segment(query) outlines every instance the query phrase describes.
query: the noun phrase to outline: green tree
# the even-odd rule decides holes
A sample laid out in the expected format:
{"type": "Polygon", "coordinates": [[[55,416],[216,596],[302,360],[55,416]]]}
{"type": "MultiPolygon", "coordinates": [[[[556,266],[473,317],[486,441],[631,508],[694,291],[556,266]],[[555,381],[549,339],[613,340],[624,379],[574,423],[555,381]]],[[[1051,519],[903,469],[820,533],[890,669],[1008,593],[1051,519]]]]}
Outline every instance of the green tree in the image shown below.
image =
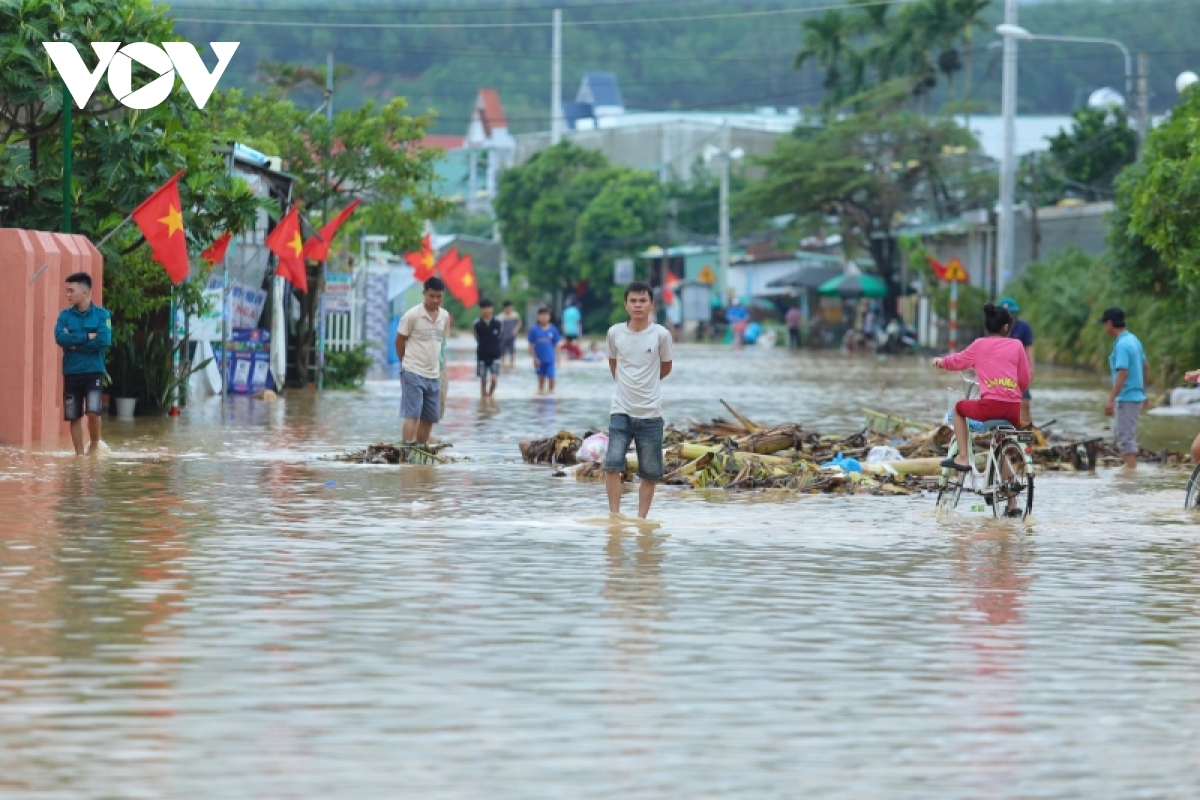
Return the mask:
{"type": "Polygon", "coordinates": [[[1142,168],[1131,181],[1122,184],[1121,199],[1129,202],[1129,232],[1138,236],[1177,274],[1182,285],[1192,286],[1200,282],[1200,153],[1195,145],[1200,123],[1200,91],[1193,87],[1185,91],[1181,102],[1166,121],[1155,128],[1146,139],[1142,168]]]}
{"type": "Polygon", "coordinates": [[[824,104],[828,109],[859,93],[863,87],[865,62],[852,43],[859,29],[850,15],[836,9],[829,9],[823,16],[804,20],[800,23],[801,31],[801,48],[794,60],[793,67],[799,71],[810,61],[823,71],[824,104]]]}
{"type": "Polygon", "coordinates": [[[918,211],[929,218],[957,215],[980,200],[980,187],[972,181],[971,156],[979,148],[973,137],[950,119],[927,119],[907,111],[887,113],[886,108],[877,108],[830,122],[823,130],[800,130],[778,141],[772,154],[757,160],[766,175],[739,195],[738,202],[764,214],[831,215],[838,219],[844,237],[870,254],[888,287],[887,308],[892,311],[901,289],[897,281],[898,247],[895,231],[903,213],[918,211]]]}
{"type": "MultiPolygon", "coordinates": [[[[212,135],[241,142],[281,158],[285,169],[298,178],[294,195],[304,214],[318,226],[327,216],[331,217],[355,196],[365,201],[355,220],[356,226],[389,232],[388,247],[397,253],[417,249],[426,219],[437,219],[452,210],[452,204],[434,194],[434,164],[440,152],[417,146],[430,124],[430,118],[407,114],[404,98],[395,98],[381,107],[372,102],[336,113],[331,122],[324,116],[303,109],[275,93],[248,95],[239,90],[217,93],[210,101],[211,111],[205,118],[212,135]]],[[[301,318],[296,329],[295,374],[306,377],[316,341],[320,286],[315,272],[310,271],[309,284],[312,290],[300,297],[301,318]]]]}
{"type": "Polygon", "coordinates": [[[1119,173],[1136,159],[1138,135],[1130,125],[1126,112],[1118,107],[1081,109],[1072,114],[1072,127],[1048,138],[1049,144],[1049,160],[1039,160],[1039,169],[1046,173],[1046,189],[1059,196],[1073,196],[1088,199],[1112,198],[1114,190],[1114,184],[1119,173]]]}
{"type": "Polygon", "coordinates": [[[583,280],[590,286],[583,299],[583,310],[591,328],[613,314],[613,296],[610,290],[613,258],[634,254],[660,237],[664,210],[662,193],[652,173],[610,166],[602,154],[564,142],[536,156],[528,164],[504,172],[496,202],[496,212],[512,266],[528,280],[530,287],[545,292],[558,292],[576,287],[583,280]]]}

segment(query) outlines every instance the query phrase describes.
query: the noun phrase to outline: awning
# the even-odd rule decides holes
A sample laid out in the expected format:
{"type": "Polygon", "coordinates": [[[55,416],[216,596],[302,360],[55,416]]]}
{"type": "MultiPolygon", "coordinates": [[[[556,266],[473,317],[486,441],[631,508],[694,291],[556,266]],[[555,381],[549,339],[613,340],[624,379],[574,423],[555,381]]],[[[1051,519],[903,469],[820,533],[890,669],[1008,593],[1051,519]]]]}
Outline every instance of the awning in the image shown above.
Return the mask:
{"type": "Polygon", "coordinates": [[[801,289],[817,289],[823,284],[832,278],[842,276],[844,271],[842,266],[832,265],[814,265],[812,266],[803,266],[794,272],[776,280],[771,281],[767,284],[769,288],[779,288],[783,287],[801,289]]]}

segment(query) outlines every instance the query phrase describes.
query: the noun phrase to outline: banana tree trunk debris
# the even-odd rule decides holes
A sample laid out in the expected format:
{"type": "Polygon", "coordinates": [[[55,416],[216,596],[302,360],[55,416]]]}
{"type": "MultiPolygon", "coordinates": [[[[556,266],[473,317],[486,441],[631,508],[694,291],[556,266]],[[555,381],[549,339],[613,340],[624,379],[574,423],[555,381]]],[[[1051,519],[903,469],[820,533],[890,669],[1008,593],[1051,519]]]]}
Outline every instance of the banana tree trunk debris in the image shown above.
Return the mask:
{"type": "MultiPolygon", "coordinates": [[[[721,399],[733,420],[716,418],[707,423],[691,422],[684,428],[668,427],[664,440],[665,484],[702,489],[717,488],[734,490],[779,489],[803,493],[861,493],[881,495],[907,494],[935,488],[953,433],[948,425],[931,425],[865,408],[866,426],[851,435],[823,435],[796,423],[767,426],[751,420],[721,399]],[[821,466],[839,454],[860,461],[862,473],[821,466]],[[901,454],[900,460],[866,462],[867,455],[875,446],[889,446],[901,454]]],[[[1094,471],[1097,466],[1121,463],[1110,439],[1098,436],[1071,436],[1046,428],[1038,430],[1032,453],[1038,471],[1094,471]]],[[[520,449],[525,462],[556,465],[558,475],[573,475],[580,480],[604,480],[603,464],[577,461],[575,452],[591,432],[578,436],[563,430],[551,438],[520,442],[520,449]]],[[[1142,461],[1164,464],[1186,464],[1191,458],[1177,453],[1143,451],[1142,461]]],[[[626,456],[626,480],[637,474],[637,457],[631,453],[626,456]]],[[[992,434],[976,435],[977,449],[985,449],[992,434]]]]}

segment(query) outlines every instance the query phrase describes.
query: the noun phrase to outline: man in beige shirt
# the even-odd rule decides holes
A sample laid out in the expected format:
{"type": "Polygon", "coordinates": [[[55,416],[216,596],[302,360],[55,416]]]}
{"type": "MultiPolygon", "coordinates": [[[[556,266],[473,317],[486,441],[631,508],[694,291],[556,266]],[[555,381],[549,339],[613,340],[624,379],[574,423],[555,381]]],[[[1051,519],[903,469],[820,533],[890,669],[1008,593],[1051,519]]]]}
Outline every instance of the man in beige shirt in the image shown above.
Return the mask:
{"type": "Polygon", "coordinates": [[[404,442],[428,443],[433,427],[440,419],[440,351],[449,326],[450,315],[441,305],[446,287],[439,277],[432,277],[424,282],[424,302],[407,311],[400,320],[395,341],[396,351],[402,363],[402,394],[401,415],[404,420],[402,436],[404,442]]]}

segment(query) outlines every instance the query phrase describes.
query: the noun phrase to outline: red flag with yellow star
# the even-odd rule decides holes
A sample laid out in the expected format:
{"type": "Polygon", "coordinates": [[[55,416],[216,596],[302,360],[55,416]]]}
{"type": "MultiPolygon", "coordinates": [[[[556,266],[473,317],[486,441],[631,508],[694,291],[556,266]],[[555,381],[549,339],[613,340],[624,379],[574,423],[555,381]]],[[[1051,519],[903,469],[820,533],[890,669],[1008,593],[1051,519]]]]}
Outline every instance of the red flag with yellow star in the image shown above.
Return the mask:
{"type": "Polygon", "coordinates": [[[404,257],[408,264],[413,268],[415,281],[422,283],[434,274],[435,263],[430,233],[422,238],[422,247],[420,251],[408,253],[404,257]]]}
{"type": "Polygon", "coordinates": [[[478,305],[479,297],[472,260],[470,254],[461,255],[456,250],[452,250],[437,263],[437,268],[452,295],[462,302],[465,307],[469,308],[478,305]]]}
{"type": "Polygon", "coordinates": [[[211,265],[215,265],[224,260],[233,235],[229,232],[224,232],[221,236],[216,239],[211,245],[202,252],[201,258],[206,261],[211,265]]]}
{"type": "Polygon", "coordinates": [[[175,285],[188,277],[189,269],[186,236],[182,215],[178,181],[186,170],[180,170],[133,211],[131,216],[152,248],[153,259],[162,265],[175,285]]]}
{"type": "Polygon", "coordinates": [[[293,206],[266,239],[267,247],[278,256],[278,264],[276,274],[290,281],[297,290],[307,293],[306,265],[302,256],[303,246],[297,204],[293,206]]]}
{"type": "Polygon", "coordinates": [[[317,261],[327,261],[332,240],[340,227],[359,205],[361,200],[356,199],[331,221],[324,225],[318,232],[318,236],[311,237],[305,244],[303,254],[306,259],[317,261]]]}

